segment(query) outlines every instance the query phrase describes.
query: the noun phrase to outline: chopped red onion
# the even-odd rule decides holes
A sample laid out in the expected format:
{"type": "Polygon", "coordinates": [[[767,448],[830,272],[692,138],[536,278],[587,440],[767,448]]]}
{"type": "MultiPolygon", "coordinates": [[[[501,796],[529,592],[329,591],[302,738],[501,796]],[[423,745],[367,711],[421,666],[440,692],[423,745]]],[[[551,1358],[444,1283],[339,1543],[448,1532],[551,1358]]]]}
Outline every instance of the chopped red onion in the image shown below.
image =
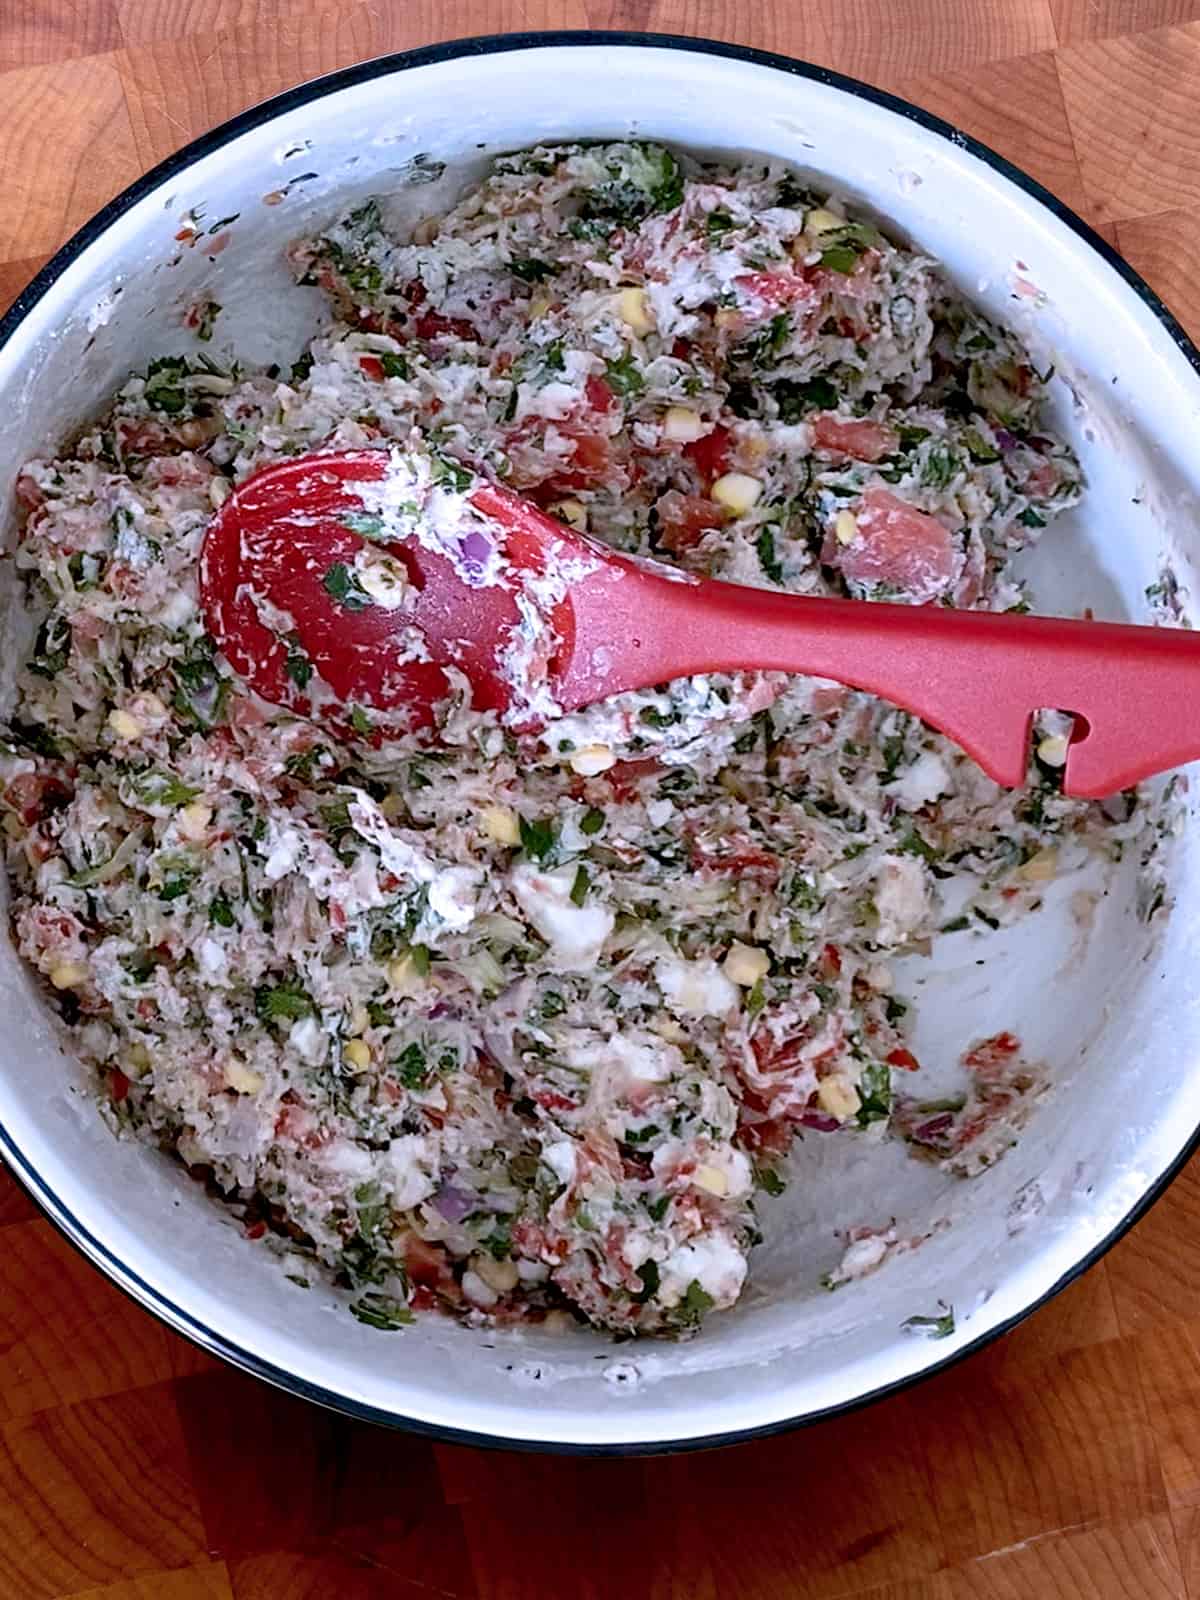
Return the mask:
{"type": "Polygon", "coordinates": [[[432,1198],[432,1206],[447,1222],[458,1223],[479,1206],[479,1197],[476,1193],[448,1182],[442,1184],[432,1198]]]}

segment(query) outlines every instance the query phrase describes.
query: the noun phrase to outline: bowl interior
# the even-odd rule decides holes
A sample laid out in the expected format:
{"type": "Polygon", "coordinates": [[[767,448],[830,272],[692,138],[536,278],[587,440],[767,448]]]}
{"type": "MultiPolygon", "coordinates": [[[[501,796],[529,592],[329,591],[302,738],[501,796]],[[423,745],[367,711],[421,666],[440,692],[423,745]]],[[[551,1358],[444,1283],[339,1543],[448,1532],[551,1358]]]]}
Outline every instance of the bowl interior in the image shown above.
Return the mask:
{"type": "MultiPolygon", "coordinates": [[[[391,1337],[363,1328],[339,1308],[334,1290],[300,1290],[166,1159],[108,1134],[12,947],[0,941],[0,1149],[92,1256],[185,1331],[309,1392],[377,1414],[490,1437],[605,1447],[668,1444],[740,1432],[827,1410],[910,1377],[1016,1317],[1092,1253],[1180,1156],[1200,1123],[1195,928],[1200,899],[1194,826],[1185,818],[1168,857],[1171,912],[1148,925],[1137,916],[1140,861],[1054,885],[1045,910],[1000,935],[940,941],[933,959],[903,962],[899,987],[918,1000],[920,1057],[951,1064],[972,1039],[1008,1027],[1052,1067],[1056,1086],[1015,1149],[979,1180],[955,1181],[889,1147],[809,1138],[796,1153],[787,1194],[763,1205],[765,1233],[745,1302],[688,1346],[615,1346],[598,1338],[467,1331],[432,1318],[391,1337]],[[840,1256],[839,1229],[894,1221],[903,1236],[930,1234],[921,1247],[831,1296],[818,1281],[840,1256]],[[938,1344],[903,1332],[902,1322],[953,1304],[957,1331],[938,1344]],[[1080,918],[1079,890],[1099,892],[1091,921],[1080,918]]],[[[444,210],[493,153],[550,140],[640,135],[694,150],[767,154],[810,169],[939,257],[964,291],[995,315],[1021,324],[1044,363],[1055,363],[1054,418],[1082,454],[1091,492],[1030,559],[1040,609],[1145,619],[1144,592],[1168,562],[1186,592],[1200,554],[1195,455],[1200,385],[1186,352],[1138,290],[1057,214],[966,146],[866,95],[734,53],[600,41],[516,49],[512,41],[426,51],[414,64],[377,62],[298,92],[216,134],[94,225],[67,265],[16,307],[0,357],[0,483],[79,424],[131,372],[161,354],[195,349],[183,312],[202,295],[222,304],[211,354],[289,364],[326,310],[318,291],[295,287],[282,261],[284,246],[354,198],[384,191],[413,218],[444,210]],[[185,213],[200,218],[202,243],[186,249],[174,237],[185,213]]],[[[25,620],[10,583],[2,623],[10,672],[25,620]]]]}

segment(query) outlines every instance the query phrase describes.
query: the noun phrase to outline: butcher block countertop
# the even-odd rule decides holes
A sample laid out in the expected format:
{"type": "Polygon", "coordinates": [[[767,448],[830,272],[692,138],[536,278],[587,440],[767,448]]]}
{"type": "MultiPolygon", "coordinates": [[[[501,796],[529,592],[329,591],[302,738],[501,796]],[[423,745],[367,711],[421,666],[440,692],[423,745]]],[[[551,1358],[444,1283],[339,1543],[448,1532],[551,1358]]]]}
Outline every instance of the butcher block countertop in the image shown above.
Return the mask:
{"type": "MultiPolygon", "coordinates": [[[[916,1389],[846,1418],[764,1442],[692,1456],[643,1460],[554,1459],[446,1447],[347,1421],[277,1393],[198,1353],[108,1286],[0,1173],[0,1600],[610,1600],[1200,1600],[1200,1168],[1193,1164],[1145,1220],[1091,1272],[1003,1340],[916,1389]]],[[[302,80],[370,56],[458,36],[544,28],[633,28],[734,40],[822,63],[902,94],[995,147],[1085,216],[1149,279],[1195,337],[1200,328],[1200,0],[399,0],[0,0],[0,303],[6,304],[76,226],[145,169],[230,114],[302,80]]]]}

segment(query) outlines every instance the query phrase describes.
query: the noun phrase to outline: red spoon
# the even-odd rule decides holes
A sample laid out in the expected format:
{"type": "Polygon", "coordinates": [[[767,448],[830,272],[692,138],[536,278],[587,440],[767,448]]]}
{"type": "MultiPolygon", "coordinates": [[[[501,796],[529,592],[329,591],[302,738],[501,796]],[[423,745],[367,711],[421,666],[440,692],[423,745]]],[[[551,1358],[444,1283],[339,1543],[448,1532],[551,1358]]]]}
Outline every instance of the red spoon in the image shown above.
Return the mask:
{"type": "Polygon", "coordinates": [[[879,695],[949,735],[1000,785],[1018,787],[1026,776],[1031,716],[1042,707],[1073,712],[1076,719],[1064,775],[1064,792],[1089,799],[1111,794],[1152,774],[1200,757],[1200,639],[1186,631],[918,606],[800,597],[712,580],[694,581],[671,568],[621,555],[565,527],[502,487],[477,483],[465,496],[467,522],[437,540],[427,533],[384,544],[361,533],[393,467],[389,451],[374,449],[298,457],[264,469],[242,483],[220,508],[206,536],[201,559],[201,593],[208,629],[235,669],[265,698],[305,714],[325,714],[312,694],[314,669],[337,700],[385,714],[385,728],[425,726],[450,685],[442,667],[457,667],[470,681],[476,707],[506,711],[520,724],[546,720],[545,694],[568,712],[615,694],[698,673],[767,668],[822,677],[879,695]],[[369,548],[396,559],[408,577],[406,604],[372,604],[358,587],[354,559],[369,548]]]}

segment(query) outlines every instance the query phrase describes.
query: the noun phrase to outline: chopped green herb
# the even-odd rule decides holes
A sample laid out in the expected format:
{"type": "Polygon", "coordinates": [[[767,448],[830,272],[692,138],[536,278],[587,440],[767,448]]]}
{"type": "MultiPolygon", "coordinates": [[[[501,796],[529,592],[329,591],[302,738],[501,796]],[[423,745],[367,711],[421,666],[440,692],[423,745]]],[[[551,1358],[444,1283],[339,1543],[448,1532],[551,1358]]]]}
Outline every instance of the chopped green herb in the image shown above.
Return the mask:
{"type": "Polygon", "coordinates": [[[930,1316],[911,1316],[903,1321],[901,1325],[905,1330],[925,1333],[928,1337],[939,1339],[948,1337],[954,1333],[956,1325],[953,1307],[948,1307],[946,1311],[940,1315],[930,1316]]]}
{"type": "Polygon", "coordinates": [[[786,1189],[786,1183],[772,1167],[754,1166],[754,1176],[757,1186],[770,1196],[776,1197],[784,1193],[786,1189]]]}
{"type": "Polygon", "coordinates": [[[834,243],[823,250],[820,259],[821,266],[843,275],[850,275],[855,271],[861,251],[861,247],[856,247],[852,241],[834,243]]]}
{"type": "Polygon", "coordinates": [[[32,659],[28,663],[29,670],[39,677],[53,678],[68,665],[71,649],[71,630],[68,620],[58,612],[54,612],[41,624],[35,641],[32,659]]]}
{"type": "Polygon", "coordinates": [[[209,299],[199,308],[195,326],[196,337],[203,342],[211,341],[216,319],[222,308],[220,304],[213,300],[209,299]]]}
{"type": "Polygon", "coordinates": [[[839,398],[838,390],[828,378],[820,376],[804,381],[781,379],[770,386],[770,391],[779,409],[780,420],[787,425],[795,424],[812,410],[830,410],[837,406],[839,398]]]}
{"type": "Polygon", "coordinates": [[[706,231],[709,239],[715,241],[734,228],[735,224],[731,215],[725,211],[718,209],[708,212],[706,219],[706,231]]]}
{"type": "Polygon", "coordinates": [[[490,1234],[482,1240],[482,1246],[497,1262],[510,1258],[512,1248],[511,1225],[508,1219],[501,1219],[490,1234]]]}
{"type": "Polygon", "coordinates": [[[892,1101],[891,1072],[886,1063],[870,1060],[864,1068],[858,1086],[860,1105],[857,1115],[859,1125],[865,1127],[874,1122],[887,1119],[890,1115],[892,1101]]]}
{"type": "Polygon", "coordinates": [[[706,1292],[698,1280],[693,1279],[689,1284],[679,1310],[679,1319],[686,1326],[698,1326],[702,1318],[715,1304],[714,1298],[706,1292]]]}
{"type": "Polygon", "coordinates": [[[208,915],[210,924],[227,928],[235,926],[236,919],[232,904],[223,893],[217,893],[210,902],[208,915]]]}
{"type": "Polygon", "coordinates": [[[403,1303],[382,1293],[368,1292],[350,1304],[350,1310],[357,1320],[372,1328],[383,1331],[396,1331],[415,1322],[414,1313],[403,1303]]]}
{"type": "Polygon", "coordinates": [[[648,1124],[639,1129],[626,1129],[624,1136],[624,1142],[632,1146],[636,1146],[647,1142],[661,1132],[657,1124],[648,1124]]]}
{"type": "Polygon", "coordinates": [[[397,352],[384,351],[380,353],[378,358],[385,377],[405,380],[409,379],[410,371],[408,361],[403,355],[397,352]]]}
{"type": "Polygon", "coordinates": [[[660,1286],[660,1272],[658,1264],[652,1259],[648,1259],[636,1269],[637,1276],[641,1279],[642,1289],[633,1296],[635,1303],[643,1304],[650,1300],[657,1292],[660,1286]]]}
{"type": "Polygon", "coordinates": [[[381,515],[370,513],[345,513],[340,518],[342,525],[351,531],[369,539],[375,539],[385,535],[385,522],[381,515]]]}
{"type": "Polygon", "coordinates": [[[429,1071],[425,1053],[418,1043],[413,1042],[406,1046],[394,1064],[398,1076],[403,1086],[410,1090],[420,1090],[426,1087],[429,1076],[429,1071]]]}
{"type": "Polygon", "coordinates": [[[288,635],[286,642],[286,671],[289,678],[301,689],[307,688],[313,674],[313,665],[299,641],[297,635],[288,635]]]}
{"type": "Polygon", "coordinates": [[[295,1021],[314,1014],[315,1008],[313,1001],[298,980],[289,980],[275,985],[263,984],[255,989],[255,1011],[262,1021],[295,1021]]]}
{"type": "Polygon", "coordinates": [[[557,838],[557,827],[551,819],[537,819],[531,820],[522,816],[518,819],[521,845],[526,855],[535,860],[545,862],[555,849],[557,838]]]}
{"type": "Polygon", "coordinates": [[[597,834],[603,826],[605,821],[605,813],[600,808],[590,807],[585,813],[579,824],[581,832],[589,836],[597,834]]]}
{"type": "Polygon", "coordinates": [[[608,384],[616,394],[626,397],[638,396],[645,391],[645,379],[631,351],[618,358],[606,362],[606,373],[608,384]]]}
{"type": "Polygon", "coordinates": [[[541,282],[555,275],[557,269],[553,264],[537,258],[522,258],[509,261],[509,271],[520,280],[531,283],[541,282]]]}
{"type": "Polygon", "coordinates": [[[199,788],[185,784],[173,774],[156,769],[152,769],[139,774],[131,780],[131,786],[136,796],[148,804],[176,807],[187,804],[202,792],[199,788]]]}
{"type": "Polygon", "coordinates": [[[959,460],[957,455],[947,444],[939,442],[930,448],[926,456],[921,476],[921,483],[926,486],[937,488],[947,487],[959,469],[959,460]]]}
{"type": "Polygon", "coordinates": [[[322,580],[322,586],[331,597],[347,611],[355,612],[368,608],[372,603],[370,596],[362,589],[352,568],[341,562],[330,565],[322,580]]]}
{"type": "Polygon", "coordinates": [[[577,869],[570,893],[570,899],[574,905],[581,906],[585,903],[590,885],[590,877],[586,866],[580,864],[577,869]]]}
{"type": "Polygon", "coordinates": [[[183,385],[190,371],[187,361],[181,357],[162,357],[151,362],[146,372],[144,392],[145,398],[150,406],[169,415],[181,413],[187,405],[187,393],[183,385]]]}
{"type": "Polygon", "coordinates": [[[441,485],[459,493],[469,490],[474,480],[474,475],[471,470],[455,460],[435,452],[432,456],[432,467],[434,480],[441,485]]]}
{"type": "Polygon", "coordinates": [[[782,586],[784,581],[783,568],[776,551],[776,527],[768,523],[761,528],[756,541],[756,550],[763,573],[773,583],[782,586]]]}

